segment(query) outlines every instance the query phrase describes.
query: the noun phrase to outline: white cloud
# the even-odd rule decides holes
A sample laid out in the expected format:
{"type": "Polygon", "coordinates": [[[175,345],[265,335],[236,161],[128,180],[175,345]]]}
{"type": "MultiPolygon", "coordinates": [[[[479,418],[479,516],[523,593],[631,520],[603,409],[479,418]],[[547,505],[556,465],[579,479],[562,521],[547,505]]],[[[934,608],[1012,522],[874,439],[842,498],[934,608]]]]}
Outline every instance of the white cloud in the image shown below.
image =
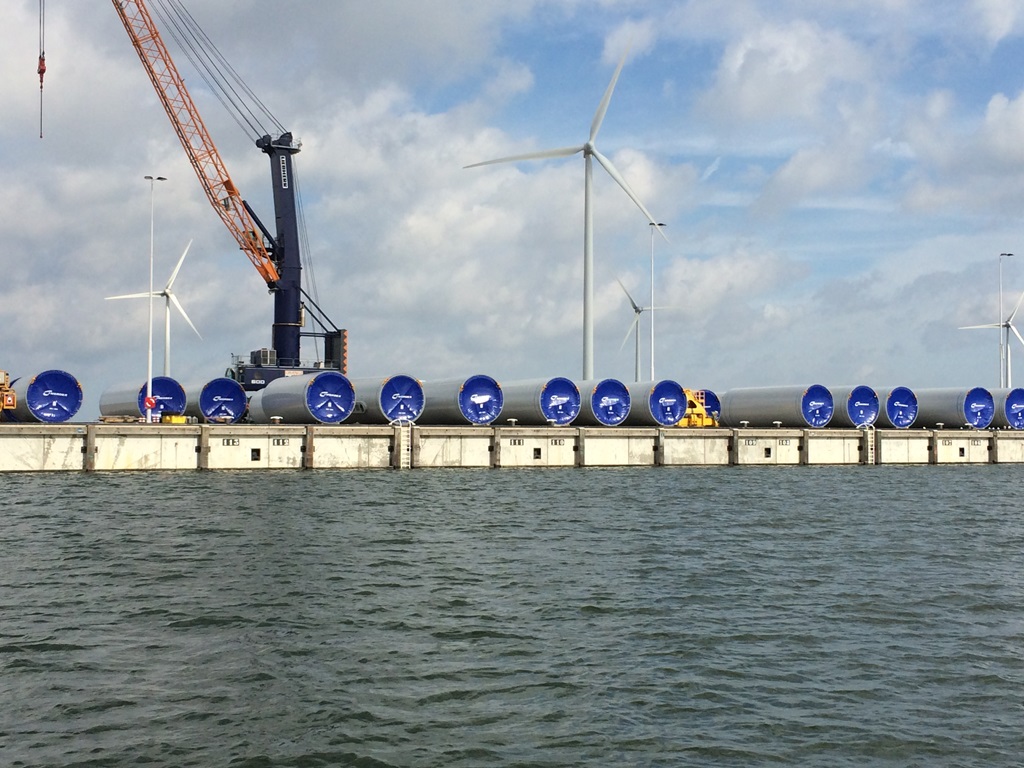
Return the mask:
{"type": "Polygon", "coordinates": [[[981,25],[990,43],[996,44],[1015,32],[1019,32],[1022,19],[1024,19],[1024,4],[1019,0],[972,0],[971,5],[979,16],[981,25]]]}
{"type": "Polygon", "coordinates": [[[822,29],[816,24],[798,20],[782,25],[766,24],[745,33],[742,38],[728,45],[718,65],[713,88],[701,98],[703,109],[720,123],[734,121],[794,119],[815,121],[821,117],[822,100],[840,83],[858,81],[866,76],[870,68],[862,52],[841,33],[822,29]]]}

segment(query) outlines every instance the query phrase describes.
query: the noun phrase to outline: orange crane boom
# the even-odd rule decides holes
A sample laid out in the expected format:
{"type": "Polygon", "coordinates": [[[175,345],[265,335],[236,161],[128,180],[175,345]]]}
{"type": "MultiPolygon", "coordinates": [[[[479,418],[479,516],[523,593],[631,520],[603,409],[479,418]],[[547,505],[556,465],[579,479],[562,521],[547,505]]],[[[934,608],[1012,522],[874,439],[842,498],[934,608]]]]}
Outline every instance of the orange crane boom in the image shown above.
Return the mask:
{"type": "Polygon", "coordinates": [[[225,166],[145,5],[141,0],[112,0],[112,1],[211,204],[269,287],[275,288],[280,277],[276,264],[270,255],[257,226],[230,177],[225,166]]]}

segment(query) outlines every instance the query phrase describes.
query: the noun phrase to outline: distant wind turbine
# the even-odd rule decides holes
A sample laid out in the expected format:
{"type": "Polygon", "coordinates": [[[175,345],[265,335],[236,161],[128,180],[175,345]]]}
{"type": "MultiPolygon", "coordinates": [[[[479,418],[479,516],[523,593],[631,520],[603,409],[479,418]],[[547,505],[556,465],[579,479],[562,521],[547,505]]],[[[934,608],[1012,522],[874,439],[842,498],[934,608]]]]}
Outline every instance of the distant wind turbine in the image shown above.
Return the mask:
{"type": "Polygon", "coordinates": [[[960,329],[971,329],[994,328],[1000,329],[1000,350],[1001,354],[1000,387],[1012,388],[1011,373],[1010,333],[1012,332],[1024,346],[1024,338],[1013,324],[1013,319],[1024,301],[1024,294],[1023,292],[1016,305],[1006,319],[998,323],[986,324],[960,327],[960,329]]]}
{"type": "Polygon", "coordinates": [[[107,297],[106,300],[129,299],[137,298],[162,297],[165,301],[165,328],[164,351],[164,376],[170,376],[170,307],[172,303],[184,319],[201,340],[201,335],[186,313],[172,289],[173,284],[179,272],[192,243],[191,239],[178,261],[170,277],[162,291],[151,293],[147,292],[107,297]]]}
{"type": "MultiPolygon", "coordinates": [[[[620,346],[620,350],[625,346],[630,334],[635,332],[635,371],[634,375],[636,383],[641,381],[640,342],[639,334],[640,330],[640,322],[641,316],[644,311],[652,311],[662,308],[648,307],[642,307],[638,305],[625,287],[621,281],[617,280],[630,303],[635,315],[633,320],[620,346]]],[[[653,372],[653,350],[651,363],[653,372]]]]}
{"type": "Polygon", "coordinates": [[[628,54],[628,48],[619,63],[595,113],[586,144],[499,158],[464,166],[468,168],[507,162],[564,157],[582,153],[585,160],[584,239],[583,354],[583,380],[593,380],[593,354],[594,338],[593,305],[594,290],[593,267],[593,219],[592,196],[592,158],[596,158],[599,163],[612,178],[626,193],[652,224],[658,225],[656,221],[611,162],[597,150],[595,144],[598,133],[608,108],[613,91],[628,54]]]}

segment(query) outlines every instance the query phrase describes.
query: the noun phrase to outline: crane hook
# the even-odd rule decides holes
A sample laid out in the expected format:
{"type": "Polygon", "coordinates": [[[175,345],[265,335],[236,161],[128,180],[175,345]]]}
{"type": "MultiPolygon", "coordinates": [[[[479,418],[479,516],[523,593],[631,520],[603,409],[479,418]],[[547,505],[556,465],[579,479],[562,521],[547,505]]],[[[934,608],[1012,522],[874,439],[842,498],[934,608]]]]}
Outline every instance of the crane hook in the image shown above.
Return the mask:
{"type": "Polygon", "coordinates": [[[40,138],[43,138],[43,81],[46,70],[44,46],[45,34],[45,0],[40,0],[39,5],[39,55],[37,67],[37,73],[39,77],[40,97],[40,138]]]}

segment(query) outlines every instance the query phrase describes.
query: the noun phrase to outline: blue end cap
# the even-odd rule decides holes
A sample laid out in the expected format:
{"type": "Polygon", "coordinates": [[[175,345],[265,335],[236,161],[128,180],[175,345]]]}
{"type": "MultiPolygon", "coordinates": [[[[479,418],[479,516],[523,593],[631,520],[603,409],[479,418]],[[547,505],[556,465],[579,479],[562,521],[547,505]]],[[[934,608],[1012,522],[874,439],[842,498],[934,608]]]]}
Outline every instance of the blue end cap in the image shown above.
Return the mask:
{"type": "Polygon", "coordinates": [[[868,386],[861,385],[854,388],[850,394],[846,406],[848,416],[852,423],[857,427],[873,425],[879,416],[880,405],[878,396],[874,389],[868,386]]]}
{"type": "Polygon", "coordinates": [[[834,410],[834,401],[831,393],[826,386],[814,384],[807,388],[801,400],[801,411],[805,421],[811,428],[821,428],[827,426],[832,417],[834,410]]]}
{"type": "Polygon", "coordinates": [[[424,395],[422,386],[418,380],[406,375],[395,375],[386,380],[380,390],[380,406],[383,413],[390,422],[402,421],[414,422],[422,413],[424,405],[424,395]]]}
{"type": "Polygon", "coordinates": [[[1019,388],[1015,388],[1010,390],[1006,397],[1005,404],[1005,417],[1011,428],[1018,430],[1024,429],[1024,389],[1019,388]]]}
{"type": "Polygon", "coordinates": [[[205,384],[199,394],[198,402],[200,411],[207,420],[234,423],[238,422],[245,414],[247,406],[247,397],[243,386],[238,382],[230,378],[222,377],[210,381],[205,384]]]}
{"type": "Polygon", "coordinates": [[[919,406],[916,395],[908,387],[894,387],[888,395],[885,407],[887,416],[893,427],[902,429],[909,428],[916,420],[919,406]]]}
{"type": "Polygon", "coordinates": [[[591,406],[594,416],[604,426],[616,426],[622,423],[628,415],[631,401],[628,389],[623,383],[615,379],[606,379],[599,382],[591,395],[591,406]]]}
{"type": "Polygon", "coordinates": [[[344,375],[336,371],[324,371],[312,377],[306,386],[305,395],[306,405],[310,413],[322,423],[331,424],[343,422],[352,412],[355,404],[355,392],[352,384],[344,375]]]}
{"type": "Polygon", "coordinates": [[[649,399],[650,412],[658,423],[665,426],[674,426],[682,419],[685,414],[687,402],[682,386],[673,380],[663,380],[656,383],[652,389],[649,399]]]}
{"type": "Polygon", "coordinates": [[[716,418],[716,420],[720,417],[722,408],[720,399],[714,391],[706,389],[697,391],[703,395],[705,410],[716,418]]]}
{"type": "Polygon", "coordinates": [[[581,404],[581,397],[577,386],[570,380],[563,377],[555,377],[546,383],[540,396],[540,408],[546,420],[557,425],[568,425],[578,416],[581,404]]]}
{"type": "Polygon", "coordinates": [[[83,400],[83,392],[80,384],[74,376],[62,370],[48,370],[36,375],[26,389],[25,399],[29,412],[41,422],[52,423],[60,423],[68,421],[76,415],[80,408],[83,400]]]}
{"type": "Polygon", "coordinates": [[[995,412],[994,399],[992,395],[986,388],[976,387],[969,390],[965,396],[964,413],[967,423],[978,429],[986,429],[993,420],[995,412]]]}
{"type": "MultiPolygon", "coordinates": [[[[154,414],[161,415],[165,413],[173,415],[179,415],[184,414],[187,401],[185,392],[181,384],[172,378],[163,376],[154,376],[152,380],[152,395],[155,401],[155,407],[151,409],[154,414]]],[[[146,411],[145,401],[147,388],[144,382],[139,391],[138,404],[139,412],[144,415],[146,411]]]]}
{"type": "Polygon", "coordinates": [[[474,375],[467,379],[460,390],[458,397],[458,403],[461,412],[470,423],[483,425],[489,424],[499,417],[503,406],[503,394],[500,386],[491,376],[481,375],[474,375]]]}

